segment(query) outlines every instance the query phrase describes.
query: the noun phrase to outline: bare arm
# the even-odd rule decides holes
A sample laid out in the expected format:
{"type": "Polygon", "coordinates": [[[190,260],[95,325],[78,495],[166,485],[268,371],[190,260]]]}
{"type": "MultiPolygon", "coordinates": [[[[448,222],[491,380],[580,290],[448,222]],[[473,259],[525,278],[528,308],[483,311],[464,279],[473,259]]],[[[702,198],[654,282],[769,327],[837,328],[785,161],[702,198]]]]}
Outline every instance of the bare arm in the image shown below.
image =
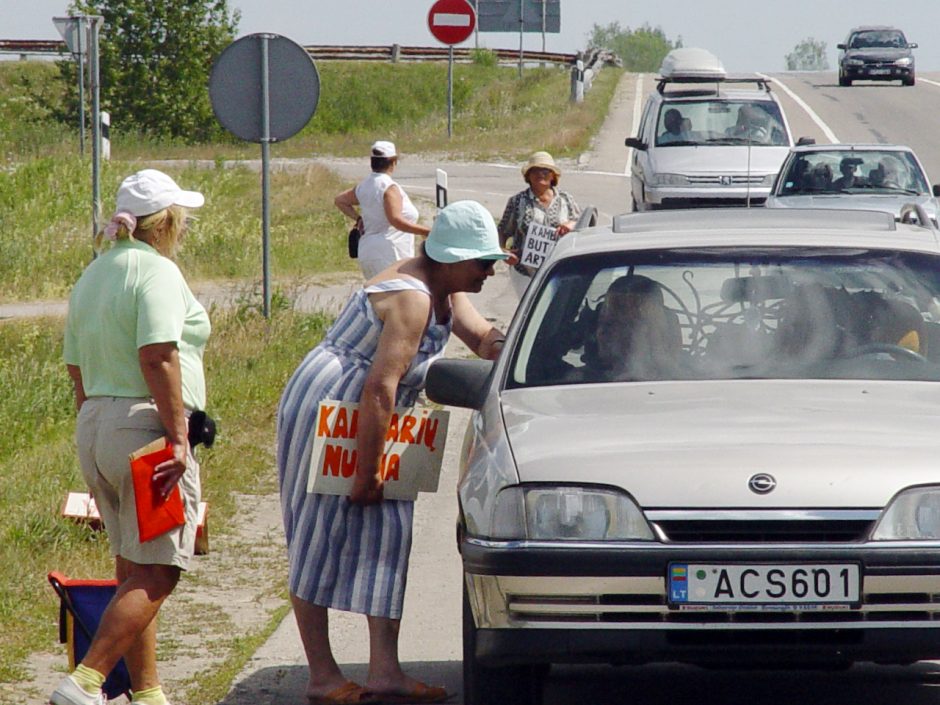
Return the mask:
{"type": "Polygon", "coordinates": [[[382,500],[382,479],[380,471],[380,461],[385,445],[385,438],[394,407],[398,385],[416,354],[429,317],[431,300],[424,294],[416,291],[401,291],[371,295],[374,309],[383,323],[376,354],[366,378],[359,402],[359,428],[357,438],[358,460],[350,501],[359,504],[372,504],[382,500]]]}
{"type": "Polygon", "coordinates": [[[75,365],[68,364],[67,367],[68,373],[73,383],[76,405],[76,409],[80,410],[87,397],[84,390],[82,377],[80,368],[75,365]]]}
{"type": "Polygon", "coordinates": [[[403,199],[400,187],[395,186],[391,186],[385,190],[383,198],[384,211],[387,219],[392,226],[398,230],[415,234],[425,236],[430,232],[429,228],[425,226],[405,220],[402,216],[403,199]]]}
{"type": "Polygon", "coordinates": [[[178,351],[175,343],[169,342],[143,346],[139,350],[139,359],[142,373],[150,393],[155,403],[167,437],[173,449],[174,458],[158,465],[155,470],[154,481],[158,486],[162,496],[166,497],[185,472],[188,451],[187,424],[182,397],[182,383],[178,351]]]}
{"type": "Polygon", "coordinates": [[[482,316],[475,308],[464,292],[458,292],[451,296],[453,315],[453,332],[474,352],[481,358],[492,360],[497,358],[505,340],[505,335],[482,316]]]}
{"type": "Polygon", "coordinates": [[[360,216],[353,206],[360,205],[354,189],[354,187],[337,195],[334,200],[334,203],[341,212],[352,220],[357,220],[360,216]]]}

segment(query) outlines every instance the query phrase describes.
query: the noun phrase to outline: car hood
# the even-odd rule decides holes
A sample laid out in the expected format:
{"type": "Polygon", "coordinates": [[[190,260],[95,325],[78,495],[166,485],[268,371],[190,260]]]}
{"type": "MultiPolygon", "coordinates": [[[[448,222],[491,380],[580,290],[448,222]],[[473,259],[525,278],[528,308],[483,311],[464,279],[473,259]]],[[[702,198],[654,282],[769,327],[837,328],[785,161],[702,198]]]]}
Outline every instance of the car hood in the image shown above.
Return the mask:
{"type": "Polygon", "coordinates": [[[806,195],[770,196],[765,204],[766,207],[791,208],[813,208],[863,210],[874,210],[888,212],[898,218],[902,207],[910,202],[924,207],[928,214],[936,218],[938,209],[936,200],[932,196],[925,194],[917,196],[904,194],[893,195],[889,194],[814,194],[806,195]]]}
{"type": "Polygon", "coordinates": [[[905,48],[873,47],[875,48],[855,49],[849,50],[845,55],[845,59],[860,59],[868,61],[894,61],[898,59],[912,56],[912,50],[905,48]]]}
{"type": "MultiPolygon", "coordinates": [[[[654,173],[675,173],[691,175],[742,175],[748,173],[748,149],[746,145],[718,145],[714,146],[687,146],[657,147],[651,158],[654,173]]],[[[769,146],[754,146],[750,151],[750,172],[754,174],[776,174],[789,152],[789,147],[769,146]]]]}
{"type": "Polygon", "coordinates": [[[845,507],[882,507],[905,486],[940,482],[940,384],[915,382],[741,380],[737,381],[635,383],[570,386],[504,391],[501,400],[506,431],[521,482],[582,482],[617,486],[631,494],[643,508],[710,507],[714,508],[845,507]],[[748,478],[757,473],[769,473],[778,481],[775,491],[761,497],[748,489],[748,478]]]}

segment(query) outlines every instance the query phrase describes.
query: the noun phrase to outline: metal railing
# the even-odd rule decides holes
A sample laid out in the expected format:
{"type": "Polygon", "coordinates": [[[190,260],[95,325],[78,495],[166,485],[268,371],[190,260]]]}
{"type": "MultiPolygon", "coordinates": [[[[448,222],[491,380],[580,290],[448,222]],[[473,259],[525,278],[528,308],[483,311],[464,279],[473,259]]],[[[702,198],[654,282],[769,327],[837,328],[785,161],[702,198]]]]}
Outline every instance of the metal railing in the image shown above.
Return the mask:
{"type": "MultiPolygon", "coordinates": [[[[347,60],[370,61],[448,61],[448,47],[408,47],[395,44],[380,46],[351,46],[305,45],[304,48],[314,60],[347,60]]],[[[67,49],[63,40],[0,40],[0,53],[11,53],[24,55],[37,54],[67,54],[67,49]]],[[[573,65],[578,58],[576,54],[545,52],[525,52],[524,57],[527,62],[573,65]]],[[[516,50],[497,49],[493,50],[500,63],[514,63],[518,61],[520,53],[516,50]]],[[[455,47],[454,56],[456,61],[465,63],[473,61],[474,49],[463,47],[455,47]]]]}

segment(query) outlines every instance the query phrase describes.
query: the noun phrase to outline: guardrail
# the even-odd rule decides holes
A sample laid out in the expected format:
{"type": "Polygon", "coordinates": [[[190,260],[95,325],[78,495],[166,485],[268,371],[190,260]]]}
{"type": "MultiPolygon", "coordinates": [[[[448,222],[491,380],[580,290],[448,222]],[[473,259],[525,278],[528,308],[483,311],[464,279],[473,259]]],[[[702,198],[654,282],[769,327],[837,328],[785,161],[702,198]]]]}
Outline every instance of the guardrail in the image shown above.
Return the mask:
{"type": "MultiPolygon", "coordinates": [[[[304,48],[314,60],[348,60],[371,61],[444,61],[448,59],[449,51],[447,47],[407,47],[395,44],[388,46],[350,46],[304,45],[304,48]]],[[[57,54],[67,54],[67,49],[64,40],[0,40],[0,53],[11,53],[24,55],[57,54]]],[[[528,62],[572,65],[579,59],[577,54],[526,51],[523,58],[528,62]]],[[[520,53],[516,50],[495,49],[494,52],[501,63],[513,63],[518,61],[520,53]]],[[[473,60],[473,49],[464,47],[454,47],[455,61],[467,63],[473,60]]]]}

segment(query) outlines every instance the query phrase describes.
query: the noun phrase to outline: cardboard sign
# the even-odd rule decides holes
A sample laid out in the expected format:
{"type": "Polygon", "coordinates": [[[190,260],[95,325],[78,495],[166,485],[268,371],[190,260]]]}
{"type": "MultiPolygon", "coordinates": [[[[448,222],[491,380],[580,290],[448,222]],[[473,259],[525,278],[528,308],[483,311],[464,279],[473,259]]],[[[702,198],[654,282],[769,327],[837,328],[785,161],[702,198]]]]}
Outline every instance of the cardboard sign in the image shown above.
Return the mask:
{"type": "Polygon", "coordinates": [[[543,225],[533,222],[529,226],[525,237],[520,259],[520,263],[525,266],[537,269],[542,265],[555,246],[557,239],[557,228],[543,225]]]}
{"type": "MultiPolygon", "coordinates": [[[[396,407],[391,418],[380,466],[384,481],[384,498],[414,500],[419,492],[437,492],[449,417],[448,411],[413,407],[396,407]]],[[[357,464],[357,439],[359,415],[359,403],[327,400],[320,403],[311,458],[307,491],[324,494],[348,495],[351,489],[357,464]]]]}

